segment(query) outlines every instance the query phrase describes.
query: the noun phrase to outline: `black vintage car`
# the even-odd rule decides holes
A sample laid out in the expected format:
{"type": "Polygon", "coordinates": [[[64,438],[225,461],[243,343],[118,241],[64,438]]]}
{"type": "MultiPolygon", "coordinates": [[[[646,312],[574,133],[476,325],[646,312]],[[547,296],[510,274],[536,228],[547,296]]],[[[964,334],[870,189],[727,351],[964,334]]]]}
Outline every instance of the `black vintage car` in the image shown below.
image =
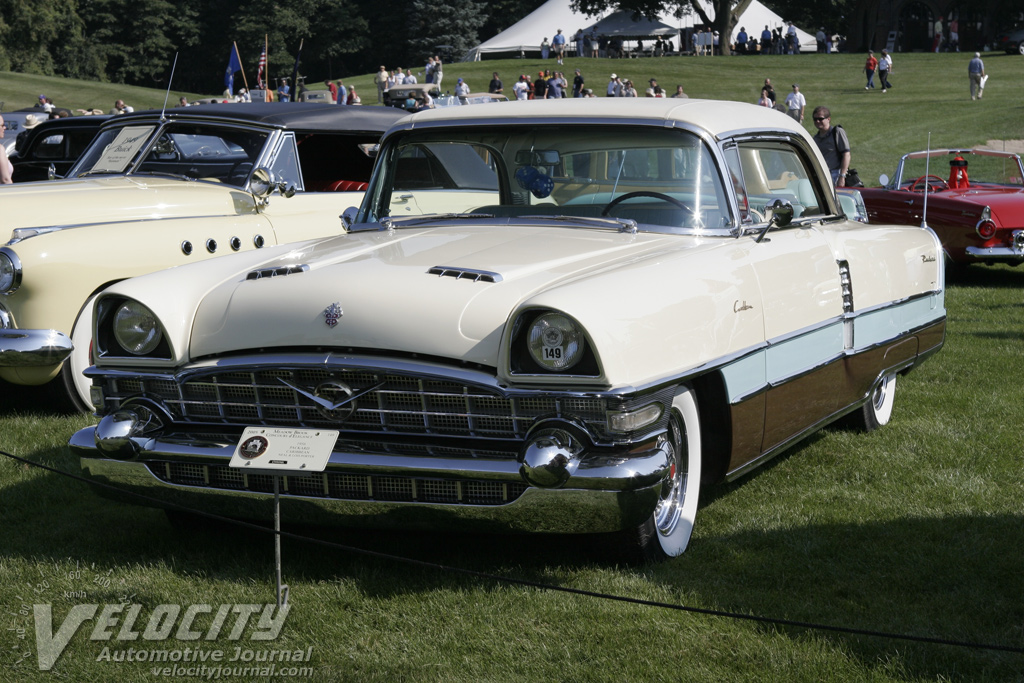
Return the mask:
{"type": "Polygon", "coordinates": [[[51,166],[55,177],[64,177],[91,142],[104,122],[111,117],[105,115],[66,117],[44,121],[19,133],[14,153],[9,158],[14,167],[13,182],[23,182],[49,179],[51,166]]]}

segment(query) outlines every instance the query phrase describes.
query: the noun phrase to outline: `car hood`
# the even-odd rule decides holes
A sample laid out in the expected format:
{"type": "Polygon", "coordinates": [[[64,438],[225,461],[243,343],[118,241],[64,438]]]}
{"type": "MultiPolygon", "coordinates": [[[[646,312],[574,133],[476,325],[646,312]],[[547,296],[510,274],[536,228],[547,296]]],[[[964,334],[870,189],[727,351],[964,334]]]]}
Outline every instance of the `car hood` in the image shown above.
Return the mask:
{"type": "Polygon", "coordinates": [[[191,181],[149,176],[119,176],[27,183],[5,186],[0,191],[0,200],[4,208],[4,228],[72,228],[90,224],[167,218],[234,214],[251,211],[254,204],[250,194],[233,187],[204,181],[191,181]]]}
{"type": "Polygon", "coordinates": [[[334,347],[413,353],[452,358],[493,366],[497,364],[501,335],[509,316],[540,293],[584,277],[637,264],[667,250],[696,246],[696,238],[550,227],[504,225],[451,227],[359,233],[304,244],[250,272],[268,275],[271,269],[292,266],[292,274],[258,278],[253,274],[240,274],[210,290],[195,313],[189,355],[193,359],[259,348],[334,347]],[[430,272],[436,268],[446,269],[442,275],[430,272]],[[336,314],[327,312],[336,303],[336,314]]]}

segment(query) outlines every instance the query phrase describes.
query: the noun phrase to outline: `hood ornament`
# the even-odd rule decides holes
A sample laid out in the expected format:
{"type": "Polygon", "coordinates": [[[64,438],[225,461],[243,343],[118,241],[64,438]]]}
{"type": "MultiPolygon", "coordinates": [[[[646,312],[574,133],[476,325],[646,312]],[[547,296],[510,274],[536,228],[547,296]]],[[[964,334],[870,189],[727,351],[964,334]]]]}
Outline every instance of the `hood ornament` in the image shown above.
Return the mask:
{"type": "Polygon", "coordinates": [[[343,315],[343,311],[339,302],[334,302],[323,311],[326,325],[332,328],[336,326],[343,315]]]}

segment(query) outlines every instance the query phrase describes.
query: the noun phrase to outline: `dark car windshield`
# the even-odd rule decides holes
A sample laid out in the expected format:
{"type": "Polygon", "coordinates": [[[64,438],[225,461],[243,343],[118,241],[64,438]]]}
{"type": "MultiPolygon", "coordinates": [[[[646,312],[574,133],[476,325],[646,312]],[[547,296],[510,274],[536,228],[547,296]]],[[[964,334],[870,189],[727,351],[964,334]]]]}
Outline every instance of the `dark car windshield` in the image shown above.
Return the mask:
{"type": "Polygon", "coordinates": [[[268,132],[225,126],[179,122],[160,127],[155,124],[139,124],[106,129],[98,135],[71,173],[71,177],[102,174],[165,175],[215,181],[239,187],[244,186],[256,160],[262,151],[268,136],[268,132]]]}

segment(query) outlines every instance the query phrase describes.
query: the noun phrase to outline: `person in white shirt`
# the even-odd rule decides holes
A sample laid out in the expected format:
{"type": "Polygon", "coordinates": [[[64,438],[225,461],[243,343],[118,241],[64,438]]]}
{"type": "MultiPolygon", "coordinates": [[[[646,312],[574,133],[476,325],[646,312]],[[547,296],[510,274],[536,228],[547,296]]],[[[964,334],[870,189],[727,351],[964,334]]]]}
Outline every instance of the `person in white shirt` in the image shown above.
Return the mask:
{"type": "Polygon", "coordinates": [[[526,82],[526,75],[521,75],[519,80],[513,85],[513,92],[517,100],[527,100],[529,95],[530,87],[526,82]]]}
{"type": "Polygon", "coordinates": [[[802,123],[804,119],[804,112],[806,105],[806,99],[803,94],[799,91],[799,84],[793,84],[792,88],[792,92],[787,95],[785,102],[787,109],[787,114],[795,120],[802,123]]]}
{"type": "Polygon", "coordinates": [[[878,73],[880,82],[882,86],[882,92],[884,93],[893,86],[888,82],[888,76],[891,72],[893,63],[891,57],[886,49],[883,49],[878,64],[878,73]]]}

